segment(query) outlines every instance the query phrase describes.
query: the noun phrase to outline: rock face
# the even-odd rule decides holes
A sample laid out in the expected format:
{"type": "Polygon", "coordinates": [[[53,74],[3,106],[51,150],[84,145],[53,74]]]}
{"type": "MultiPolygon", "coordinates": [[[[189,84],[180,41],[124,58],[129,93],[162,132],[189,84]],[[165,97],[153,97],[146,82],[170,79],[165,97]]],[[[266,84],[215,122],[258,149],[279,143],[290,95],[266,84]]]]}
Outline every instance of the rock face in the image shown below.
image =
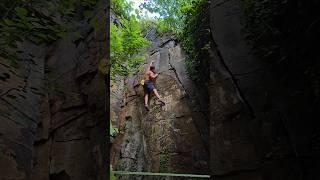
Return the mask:
{"type": "Polygon", "coordinates": [[[212,0],[210,9],[211,17],[210,24],[213,44],[211,55],[211,83],[209,88],[211,97],[211,122],[210,126],[211,146],[211,172],[218,179],[308,179],[319,179],[313,169],[319,165],[317,160],[310,160],[306,157],[318,157],[308,143],[315,142],[311,131],[316,123],[308,117],[311,112],[305,107],[310,107],[304,95],[297,93],[299,88],[294,86],[289,86],[285,80],[281,80],[273,70],[275,65],[265,62],[253,56],[250,52],[252,48],[248,44],[245,38],[243,20],[243,9],[239,0],[232,0],[226,1],[220,0],[212,0]],[[315,166],[309,166],[312,161],[315,166]]]}
{"type": "MultiPolygon", "coordinates": [[[[0,116],[0,179],[10,179],[14,180],[21,179],[37,179],[41,180],[58,179],[68,180],[75,179],[83,180],[96,179],[107,179],[106,172],[108,168],[106,139],[107,135],[107,122],[105,116],[105,97],[106,89],[104,75],[98,71],[99,62],[106,61],[106,44],[107,40],[105,27],[95,31],[87,22],[81,22],[79,30],[84,39],[75,41],[72,33],[49,46],[39,46],[29,42],[22,42],[18,48],[22,52],[21,57],[32,56],[34,63],[27,61],[19,61],[17,68],[10,68],[10,61],[6,59],[1,59],[0,68],[2,75],[0,86],[1,92],[0,107],[1,111],[0,116]]],[[[101,22],[106,22],[107,18],[104,0],[97,4],[96,14],[101,22]]]]}
{"type": "MultiPolygon", "coordinates": [[[[128,89],[122,103],[121,115],[124,126],[120,128],[122,132],[120,132],[121,139],[113,150],[116,157],[113,165],[116,170],[159,172],[192,173],[207,174],[209,169],[209,152],[206,148],[208,137],[208,131],[205,131],[207,124],[206,115],[201,111],[199,94],[196,94],[197,88],[188,77],[185,67],[186,56],[182,50],[179,44],[175,41],[174,37],[169,35],[161,37],[157,37],[153,35],[152,44],[150,47],[147,62],[155,61],[155,70],[161,74],[156,79],[155,85],[159,93],[164,99],[166,105],[162,107],[153,94],[150,100],[150,110],[148,113],[144,108],[144,97],[143,87],[139,84],[143,77],[143,71],[128,77],[126,83],[128,89]]],[[[135,178],[140,179],[143,177],[136,177],[135,178]]]]}
{"type": "Polygon", "coordinates": [[[1,109],[0,118],[1,123],[0,130],[0,167],[1,171],[0,175],[0,179],[31,179],[33,145],[38,121],[41,115],[40,110],[40,105],[44,83],[42,78],[44,73],[44,63],[41,58],[44,58],[44,47],[38,47],[29,43],[23,43],[18,47],[25,50],[24,55],[29,54],[29,53],[38,56],[34,60],[36,64],[30,64],[30,62],[21,63],[18,67],[14,68],[10,66],[10,59],[1,59],[0,70],[3,76],[7,78],[1,80],[0,86],[1,92],[0,105],[1,109]]]}

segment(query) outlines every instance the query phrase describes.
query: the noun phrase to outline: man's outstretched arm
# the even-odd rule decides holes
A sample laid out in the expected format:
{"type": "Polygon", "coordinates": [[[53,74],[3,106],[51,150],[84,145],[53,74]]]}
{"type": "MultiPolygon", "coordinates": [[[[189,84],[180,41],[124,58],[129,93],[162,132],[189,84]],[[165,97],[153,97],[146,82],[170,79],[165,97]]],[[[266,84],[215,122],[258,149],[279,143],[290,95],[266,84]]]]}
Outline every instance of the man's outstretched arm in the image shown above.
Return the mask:
{"type": "Polygon", "coordinates": [[[152,78],[156,78],[159,74],[153,74],[152,72],[151,76],[152,78]]]}
{"type": "Polygon", "coordinates": [[[145,72],[151,71],[150,70],[150,69],[154,61],[151,61],[148,65],[145,72]]]}

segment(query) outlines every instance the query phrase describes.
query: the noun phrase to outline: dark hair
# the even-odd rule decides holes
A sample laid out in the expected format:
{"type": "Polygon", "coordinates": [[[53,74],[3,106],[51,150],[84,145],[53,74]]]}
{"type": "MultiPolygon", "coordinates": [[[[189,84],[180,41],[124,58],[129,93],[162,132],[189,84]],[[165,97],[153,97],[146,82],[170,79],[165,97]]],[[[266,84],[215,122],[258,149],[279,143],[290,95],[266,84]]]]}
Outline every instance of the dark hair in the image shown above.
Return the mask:
{"type": "Polygon", "coordinates": [[[155,69],[155,66],[151,66],[150,69],[152,71],[156,70],[155,69]]]}

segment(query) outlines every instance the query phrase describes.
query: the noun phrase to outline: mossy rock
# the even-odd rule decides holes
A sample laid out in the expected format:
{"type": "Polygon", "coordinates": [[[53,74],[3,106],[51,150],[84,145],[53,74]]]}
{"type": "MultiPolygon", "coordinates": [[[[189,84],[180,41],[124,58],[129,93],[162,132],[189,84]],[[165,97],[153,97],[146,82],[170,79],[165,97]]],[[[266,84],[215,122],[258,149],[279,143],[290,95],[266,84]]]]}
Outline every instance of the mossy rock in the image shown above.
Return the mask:
{"type": "Polygon", "coordinates": [[[170,168],[169,165],[170,167],[170,155],[168,154],[161,154],[160,157],[160,166],[159,171],[163,173],[165,173],[169,172],[170,168]]]}

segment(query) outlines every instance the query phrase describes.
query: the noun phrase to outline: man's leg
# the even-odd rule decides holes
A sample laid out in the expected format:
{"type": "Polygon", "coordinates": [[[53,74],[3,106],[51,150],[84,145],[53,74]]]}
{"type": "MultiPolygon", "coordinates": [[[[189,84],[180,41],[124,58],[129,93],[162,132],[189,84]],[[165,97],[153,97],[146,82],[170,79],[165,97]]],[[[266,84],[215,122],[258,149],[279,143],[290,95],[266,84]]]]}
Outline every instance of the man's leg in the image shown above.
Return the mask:
{"type": "Polygon", "coordinates": [[[145,101],[145,105],[148,105],[148,94],[145,94],[144,101],[145,101]]]}
{"type": "Polygon", "coordinates": [[[162,99],[161,98],[156,89],[153,89],[154,94],[155,94],[158,99],[162,99]]]}
{"type": "Polygon", "coordinates": [[[147,111],[149,111],[148,104],[148,94],[145,94],[144,101],[145,99],[145,107],[147,111]]]}
{"type": "Polygon", "coordinates": [[[162,99],[158,93],[156,89],[153,89],[153,91],[154,93],[161,103],[165,104],[165,103],[162,99]]]}

